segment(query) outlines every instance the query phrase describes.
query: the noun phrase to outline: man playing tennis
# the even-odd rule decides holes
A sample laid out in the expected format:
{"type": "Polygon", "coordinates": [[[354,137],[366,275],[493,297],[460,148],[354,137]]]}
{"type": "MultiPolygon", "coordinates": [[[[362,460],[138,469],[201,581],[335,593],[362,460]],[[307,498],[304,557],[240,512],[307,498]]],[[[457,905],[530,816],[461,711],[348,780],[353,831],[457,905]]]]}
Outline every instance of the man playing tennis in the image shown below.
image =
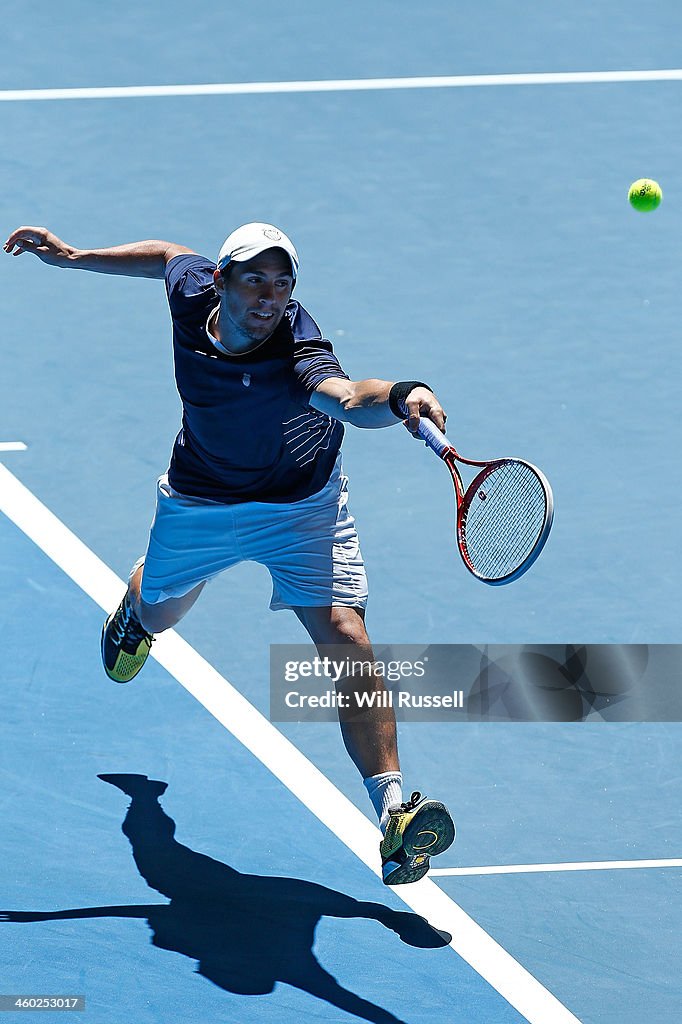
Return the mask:
{"type": "MultiPolygon", "coordinates": [[[[443,430],[446,415],[428,386],[418,381],[349,380],[314,320],[291,295],[298,275],[299,257],[290,239],[273,225],[250,222],[228,235],[215,263],[182,246],[162,241],[144,241],[98,251],[74,248],[44,228],[22,227],[11,233],[4,247],[7,254],[33,253],[48,265],[165,280],[172,322],[176,382],[183,406],[182,428],[176,438],[168,472],[158,481],[156,509],[146,553],[132,568],[127,592],[102,629],[102,656],[107,676],[123,684],[137,675],[147,659],[154,634],[174,626],[193,605],[208,579],[246,559],[268,567],[274,584],[270,608],[293,610],[319,649],[342,643],[359,662],[373,657],[364,621],[368,587],[340,455],[344,421],[365,428],[387,427],[406,418],[414,432],[423,414],[443,430]]],[[[404,803],[393,709],[372,706],[359,713],[338,708],[344,744],[362,776],[384,834],[381,848],[383,881],[389,885],[415,881],[427,873],[431,856],[445,851],[454,840],[454,825],[445,805],[415,793],[404,803]]],[[[384,681],[373,676],[340,683],[382,690],[384,681]]]]}

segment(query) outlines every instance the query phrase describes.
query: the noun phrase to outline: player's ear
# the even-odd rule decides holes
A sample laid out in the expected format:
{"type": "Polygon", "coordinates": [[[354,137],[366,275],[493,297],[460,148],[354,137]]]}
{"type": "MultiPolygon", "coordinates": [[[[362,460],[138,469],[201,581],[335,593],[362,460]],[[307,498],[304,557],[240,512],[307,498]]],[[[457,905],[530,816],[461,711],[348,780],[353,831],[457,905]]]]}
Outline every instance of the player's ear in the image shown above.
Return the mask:
{"type": "Polygon", "coordinates": [[[222,293],[224,289],[224,279],[221,271],[216,268],[213,275],[214,283],[216,290],[220,293],[222,293]]]}

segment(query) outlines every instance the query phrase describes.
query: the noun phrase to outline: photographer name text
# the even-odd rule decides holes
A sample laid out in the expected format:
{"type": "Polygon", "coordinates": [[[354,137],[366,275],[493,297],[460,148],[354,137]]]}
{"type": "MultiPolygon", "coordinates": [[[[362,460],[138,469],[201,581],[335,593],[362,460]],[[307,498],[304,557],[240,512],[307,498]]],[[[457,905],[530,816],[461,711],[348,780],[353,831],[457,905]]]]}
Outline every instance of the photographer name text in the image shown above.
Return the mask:
{"type": "Polygon", "coordinates": [[[342,709],[385,708],[412,709],[447,709],[460,710],[464,708],[464,690],[457,690],[449,694],[418,694],[407,691],[395,691],[390,690],[376,691],[327,691],[320,694],[308,694],[294,690],[286,692],[284,696],[286,707],[294,709],[338,708],[342,709]]]}

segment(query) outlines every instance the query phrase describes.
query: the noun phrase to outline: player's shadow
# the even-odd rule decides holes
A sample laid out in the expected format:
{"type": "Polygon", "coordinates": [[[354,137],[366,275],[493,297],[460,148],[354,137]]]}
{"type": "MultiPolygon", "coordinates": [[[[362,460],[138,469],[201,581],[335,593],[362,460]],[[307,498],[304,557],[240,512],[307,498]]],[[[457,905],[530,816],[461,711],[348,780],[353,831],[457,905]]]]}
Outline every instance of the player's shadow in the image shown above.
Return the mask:
{"type": "MultiPolygon", "coordinates": [[[[319,963],[313,951],[315,928],[321,917],[364,918],[376,921],[396,933],[402,941],[416,947],[433,948],[448,945],[451,936],[434,930],[425,920],[411,913],[394,911],[379,903],[361,902],[332,889],[303,880],[246,874],[175,841],[175,823],[162,809],[157,798],[166,790],[166,783],[151,781],[140,775],[102,775],[98,777],[133,797],[121,829],[131,842],[135,863],[148,885],[170,900],[169,904],[83,908],[46,913],[0,912],[0,921],[32,921],[102,917],[145,917],[153,933],[152,944],[196,959],[199,973],[228,992],[251,995],[270,994],[278,981],[288,984],[374,1024],[405,1024],[398,1017],[340,985],[319,963]]],[[[249,826],[255,834],[262,834],[262,824],[255,819],[249,826]]]]}

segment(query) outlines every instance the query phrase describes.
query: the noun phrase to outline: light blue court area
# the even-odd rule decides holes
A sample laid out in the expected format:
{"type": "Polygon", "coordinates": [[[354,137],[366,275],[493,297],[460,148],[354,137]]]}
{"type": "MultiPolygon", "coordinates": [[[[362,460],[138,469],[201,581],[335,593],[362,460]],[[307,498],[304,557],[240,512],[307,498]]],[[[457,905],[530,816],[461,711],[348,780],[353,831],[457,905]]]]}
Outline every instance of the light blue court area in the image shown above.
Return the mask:
{"type": "MultiPolygon", "coordinates": [[[[280,92],[277,82],[674,69],[679,66],[682,8],[667,0],[644,18],[635,0],[537,4],[524,11],[502,2],[294,4],[228,4],[193,10],[175,0],[160,5],[24,4],[7,0],[0,43],[0,122],[3,140],[0,230],[42,223],[76,246],[100,247],[161,237],[214,257],[228,232],[248,220],[272,220],[292,236],[302,257],[296,296],[319,322],[350,376],[430,381],[448,412],[448,434],[465,456],[521,455],[543,468],[554,489],[556,518],[548,545],[528,575],[508,587],[487,588],[466,574],[454,546],[452,490],[443,467],[402,429],[346,432],[345,465],[370,583],[368,630],[380,644],[678,644],[681,635],[679,271],[682,80],[280,92]],[[274,82],[261,94],[36,100],[10,98],[9,90],[274,82]],[[627,187],[642,175],[660,181],[665,201],[651,216],[629,209],[627,187]]],[[[681,996],[675,955],[680,939],[679,867],[550,870],[553,864],[675,860],[681,857],[679,724],[409,724],[400,729],[405,786],[444,797],[458,822],[458,836],[441,869],[546,865],[531,873],[433,875],[435,898],[453,922],[451,947],[420,923],[417,910],[381,884],[363,856],[364,828],[330,827],[185,689],[178,666],[150,662],[134,686],[109,684],[98,661],[103,610],[66,573],[19,529],[6,492],[0,522],[3,713],[0,750],[0,911],[32,917],[0,921],[0,993],[84,994],[92,1024],[186,1020],[267,1022],[371,1020],[380,1024],[560,1024],[544,1001],[522,1014],[511,1003],[531,989],[565,1005],[565,1022],[621,1024],[672,1020],[681,996]],[[482,978],[505,949],[517,962],[504,993],[482,978]],[[158,803],[139,783],[124,836],[132,774],[168,783],[158,803]]],[[[0,442],[25,442],[26,450],[0,452],[2,464],[93,553],[122,580],[145,547],[158,476],[165,470],[180,416],[171,363],[169,318],[162,283],[63,271],[0,252],[3,339],[0,372],[0,442]]],[[[244,565],[211,584],[178,633],[264,716],[268,714],[269,644],[306,640],[293,615],[269,613],[270,582],[263,568],[244,565]]],[[[372,811],[334,724],[280,727],[355,813],[372,811]]]]}
{"type": "MultiPolygon", "coordinates": [[[[682,84],[646,82],[319,93],[1,103],[0,119],[10,146],[0,213],[8,232],[20,222],[45,223],[74,244],[101,246],[158,235],[214,255],[233,223],[262,216],[286,226],[302,253],[302,271],[296,294],[318,319],[350,374],[431,381],[449,413],[449,434],[465,455],[523,455],[543,468],[555,491],[556,517],[551,540],[533,572],[514,586],[492,591],[464,575],[453,550],[451,486],[432,456],[400,430],[348,434],[345,457],[372,586],[370,610],[374,631],[424,641],[556,642],[558,633],[587,642],[675,642],[682,549],[676,542],[680,463],[678,326],[682,312],[676,269],[681,222],[677,191],[682,84]],[[625,199],[630,181],[646,172],[660,179],[666,196],[659,212],[636,215],[625,199]],[[394,552],[403,550],[420,570],[410,582],[411,603],[396,601],[407,571],[394,552]],[[45,174],[44,153],[61,153],[45,174]]],[[[144,543],[157,475],[164,470],[180,414],[171,376],[167,307],[160,282],[60,273],[26,257],[3,262],[4,320],[11,342],[4,357],[3,429],[32,448],[23,465],[28,485],[53,496],[74,527],[123,573],[144,543]]],[[[601,67],[599,49],[575,50],[571,67],[601,67]]],[[[628,64],[667,66],[664,41],[659,59],[650,50],[628,64]]],[[[223,68],[229,81],[249,79],[243,63],[223,68]]],[[[169,79],[146,63],[137,68],[153,81],[169,79]]],[[[203,66],[177,63],[195,82],[203,66]]],[[[478,66],[489,69],[491,58],[481,52],[478,66]]]]}
{"type": "Polygon", "coordinates": [[[648,1019],[673,1020],[682,995],[675,968],[679,930],[682,833],[673,804],[679,799],[678,762],[679,724],[629,724],[610,727],[549,725],[491,726],[464,737],[458,753],[466,767],[460,785],[467,796],[460,817],[460,845],[453,860],[461,864],[547,865],[544,870],[511,874],[438,877],[438,883],[587,1024],[648,1019]],[[677,859],[677,867],[625,868],[634,861],[677,859]],[[593,865],[592,870],[565,870],[567,864],[593,865]],[[485,766],[496,764],[493,784],[485,766]],[[610,868],[606,864],[618,861],[622,866],[610,868]]]}
{"type": "Polygon", "coordinates": [[[552,985],[554,993],[571,1005],[578,1018],[588,1024],[609,1024],[646,1019],[651,1013],[661,1020],[676,1020],[682,993],[676,970],[680,907],[679,890],[681,871],[677,869],[593,871],[520,875],[490,878],[440,879],[441,885],[486,927],[496,933],[507,949],[524,962],[537,978],[552,985]]]}
{"type": "MultiPolygon", "coordinates": [[[[511,1022],[525,1020],[398,899],[365,866],[154,661],[136,683],[120,688],[104,678],[97,657],[100,612],[33,544],[3,519],[2,541],[10,600],[2,615],[8,625],[5,736],[0,764],[4,798],[3,861],[5,865],[0,935],[3,983],[8,991],[82,993],[97,1021],[165,1020],[170,1003],[181,1013],[220,1014],[221,1019],[288,1020],[293,1012],[315,1019],[426,1022],[438,1020],[446,1006],[453,1020],[511,1022]],[[133,772],[168,783],[160,803],[133,772]],[[407,979],[425,998],[397,999],[407,979]],[[24,635],[19,623],[29,617],[41,627],[24,635]]],[[[675,967],[679,925],[679,868],[555,871],[552,865],[676,859],[682,847],[676,774],[679,725],[411,725],[401,727],[403,759],[428,790],[444,795],[456,811],[460,836],[434,877],[444,892],[582,1021],[637,1021],[644,1010],[668,1011],[678,998],[675,967]],[[485,877],[486,865],[538,865],[537,872],[485,877]],[[481,867],[482,875],[448,875],[465,865],[481,867]]],[[[364,796],[332,726],[292,726],[289,733],[303,752],[364,810],[364,796]]]]}
{"type": "Polygon", "coordinates": [[[172,1014],[229,1020],[288,1020],[295,1014],[311,1019],[429,1022],[445,1004],[462,1020],[513,1022],[523,1020],[422,922],[161,669],[151,663],[143,686],[117,687],[102,677],[97,654],[99,611],[27,541],[3,525],[3,548],[22,571],[8,573],[13,587],[15,621],[30,614],[43,624],[30,650],[20,643],[17,629],[7,651],[5,736],[1,764],[3,795],[3,884],[0,937],[3,985],[6,992],[59,992],[85,995],[88,1014],[96,1021],[160,1021],[172,1014]],[[139,784],[125,827],[133,848],[120,830],[130,801],[114,783],[131,786],[122,773],[140,773],[168,783],[162,812],[147,787],[139,784]],[[61,614],[79,626],[67,634],[53,610],[58,601],[61,614]],[[66,668],[76,648],[79,671],[66,668]],[[53,651],[56,669],[43,652],[53,651]],[[413,985],[426,995],[412,997],[413,985]]]}

